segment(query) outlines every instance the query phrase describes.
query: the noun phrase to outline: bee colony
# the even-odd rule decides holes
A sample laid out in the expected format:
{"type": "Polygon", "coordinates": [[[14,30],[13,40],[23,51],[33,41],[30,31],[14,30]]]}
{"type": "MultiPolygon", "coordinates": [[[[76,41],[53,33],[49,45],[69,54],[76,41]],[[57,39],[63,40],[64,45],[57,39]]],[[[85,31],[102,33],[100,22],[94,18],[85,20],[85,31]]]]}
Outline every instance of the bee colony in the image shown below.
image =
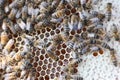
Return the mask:
{"type": "Polygon", "coordinates": [[[120,24],[119,17],[120,19],[119,10],[119,6],[120,0],[105,0],[107,1],[101,0],[0,0],[0,58],[0,80],[120,80],[120,48],[119,50],[120,44],[120,39],[119,22],[120,24]]]}

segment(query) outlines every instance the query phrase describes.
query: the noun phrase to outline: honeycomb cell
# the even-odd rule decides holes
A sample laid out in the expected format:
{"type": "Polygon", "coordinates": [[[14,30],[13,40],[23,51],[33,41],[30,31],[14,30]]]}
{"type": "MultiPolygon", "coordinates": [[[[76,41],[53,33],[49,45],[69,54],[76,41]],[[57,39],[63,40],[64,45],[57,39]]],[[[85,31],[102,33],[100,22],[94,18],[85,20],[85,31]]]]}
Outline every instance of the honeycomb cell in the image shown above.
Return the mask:
{"type": "Polygon", "coordinates": [[[21,41],[23,39],[20,37],[21,36],[17,37],[17,41],[21,41]]]}
{"type": "Polygon", "coordinates": [[[17,47],[13,50],[16,52],[18,52],[18,48],[17,47]]]}
{"type": "Polygon", "coordinates": [[[44,33],[47,31],[44,29],[42,29],[41,32],[44,33]]]}
{"type": "Polygon", "coordinates": [[[49,70],[52,66],[52,64],[50,62],[48,65],[49,70]]]}
{"type": "Polygon", "coordinates": [[[34,59],[32,57],[30,60],[30,63],[33,63],[34,59]]]}
{"type": "Polygon", "coordinates": [[[57,71],[61,71],[61,67],[58,66],[57,69],[57,71]]]}
{"type": "Polygon", "coordinates": [[[71,9],[72,7],[68,4],[67,3],[66,8],[71,9]]]}
{"type": "Polygon", "coordinates": [[[38,66],[38,63],[36,62],[34,62],[33,66],[36,67],[38,66]]]}
{"type": "Polygon", "coordinates": [[[72,30],[71,33],[71,35],[75,35],[75,30],[72,30]]]}
{"type": "Polygon", "coordinates": [[[41,33],[40,30],[37,30],[37,34],[40,34],[41,33]]]}
{"type": "Polygon", "coordinates": [[[60,30],[58,29],[55,30],[57,35],[58,34],[60,33],[60,30]]]}
{"type": "Polygon", "coordinates": [[[49,37],[49,33],[45,33],[45,36],[48,37],[49,37]]]}
{"type": "Polygon", "coordinates": [[[65,58],[67,58],[67,60],[70,56],[71,55],[67,53],[66,55],[65,53],[65,58]]]}
{"type": "Polygon", "coordinates": [[[46,72],[48,74],[50,74],[50,69],[47,69],[46,72]]]}
{"type": "Polygon", "coordinates": [[[74,8],[72,8],[71,11],[72,13],[76,13],[76,9],[74,8]]]}
{"type": "Polygon", "coordinates": [[[42,70],[41,73],[42,77],[43,76],[46,74],[45,71],[42,70]]]}
{"type": "Polygon", "coordinates": [[[68,47],[66,50],[69,54],[71,51],[68,47]]]}
{"type": "Polygon", "coordinates": [[[59,72],[56,72],[56,77],[59,77],[60,76],[59,72]]]}
{"type": "Polygon", "coordinates": [[[35,36],[35,40],[38,40],[40,38],[37,36],[35,36]]]}
{"type": "Polygon", "coordinates": [[[70,15],[70,10],[68,8],[65,12],[66,15],[70,15]]]}
{"type": "Polygon", "coordinates": [[[60,55],[60,51],[58,50],[55,51],[55,52],[58,57],[60,55]]]}
{"type": "Polygon", "coordinates": [[[65,43],[63,43],[62,46],[64,48],[66,48],[67,47],[65,43]]]}
{"type": "Polygon", "coordinates": [[[56,33],[53,31],[51,31],[50,34],[53,35],[56,33]]]}
{"type": "Polygon", "coordinates": [[[43,60],[44,58],[44,56],[42,55],[40,55],[40,60],[43,60]]]}
{"type": "Polygon", "coordinates": [[[44,64],[48,64],[48,60],[46,58],[44,61],[44,64]]]}
{"type": "Polygon", "coordinates": [[[37,71],[41,71],[41,67],[39,65],[37,68],[37,71]]]}
{"type": "Polygon", "coordinates": [[[66,53],[65,49],[61,49],[61,53],[64,54],[66,53]]]}
{"type": "Polygon", "coordinates": [[[63,65],[63,63],[60,59],[60,61],[58,61],[58,65],[61,66],[63,65]]]}
{"type": "Polygon", "coordinates": [[[49,76],[47,75],[45,75],[45,80],[49,80],[49,76]]]}
{"type": "Polygon", "coordinates": [[[42,40],[44,38],[44,34],[41,34],[40,37],[42,40]]]}
{"type": "Polygon", "coordinates": [[[46,53],[45,56],[45,58],[48,58],[49,57],[46,53]]]}
{"type": "Polygon", "coordinates": [[[36,76],[35,80],[39,80],[36,76]]]}
{"type": "Polygon", "coordinates": [[[21,45],[25,45],[25,42],[23,41],[22,40],[21,45]]]}
{"type": "Polygon", "coordinates": [[[73,37],[74,36],[69,36],[70,41],[73,37]]]}
{"type": "Polygon", "coordinates": [[[37,49],[35,53],[37,57],[38,56],[40,55],[40,51],[38,50],[37,49]]]}
{"type": "Polygon", "coordinates": [[[98,54],[99,53],[95,52],[94,51],[93,56],[97,57],[95,56],[98,56],[98,54]]]}
{"type": "Polygon", "coordinates": [[[51,79],[54,79],[55,75],[54,74],[50,74],[51,79]]]}
{"type": "Polygon", "coordinates": [[[35,56],[34,59],[36,62],[39,60],[38,56],[35,56]]]}
{"type": "Polygon", "coordinates": [[[86,31],[86,28],[81,29],[84,31],[86,31]]]}
{"type": "Polygon", "coordinates": [[[64,59],[64,55],[60,55],[60,59],[63,60],[64,59]]]}
{"type": "Polygon", "coordinates": [[[69,61],[66,59],[64,59],[64,63],[65,65],[68,64],[69,61]]]}
{"type": "Polygon", "coordinates": [[[42,77],[40,77],[39,80],[44,80],[44,78],[42,77]]]}
{"type": "Polygon", "coordinates": [[[56,72],[55,68],[53,68],[51,69],[52,73],[55,73],[56,72]]]}
{"type": "Polygon", "coordinates": [[[42,49],[41,52],[43,54],[45,54],[45,49],[42,49]]]}
{"type": "Polygon", "coordinates": [[[81,33],[81,29],[78,29],[77,32],[79,35],[81,33]]]}
{"type": "Polygon", "coordinates": [[[54,61],[50,58],[49,57],[49,62],[52,63],[54,61]]]}
{"type": "Polygon", "coordinates": [[[51,30],[50,28],[46,28],[46,29],[49,33],[51,30]]]}
{"type": "Polygon", "coordinates": [[[53,65],[53,67],[56,67],[57,66],[57,62],[54,62],[53,65]]]}
{"type": "Polygon", "coordinates": [[[61,49],[61,45],[58,45],[57,48],[58,50],[61,49]]]}
{"type": "Polygon", "coordinates": [[[15,45],[17,48],[20,44],[19,43],[15,43],[15,45]]]}
{"type": "Polygon", "coordinates": [[[45,66],[44,64],[42,67],[43,70],[46,70],[47,68],[46,64],[45,66]]]}
{"type": "Polygon", "coordinates": [[[101,48],[99,51],[99,54],[103,54],[103,50],[101,48]]]}
{"type": "Polygon", "coordinates": [[[12,35],[10,34],[8,35],[9,39],[12,39],[12,35]]]}
{"type": "Polygon", "coordinates": [[[40,76],[40,73],[38,72],[37,71],[35,76],[38,77],[40,76]]]}
{"type": "Polygon", "coordinates": [[[39,61],[39,64],[40,66],[44,64],[43,63],[42,61],[39,61]]]}

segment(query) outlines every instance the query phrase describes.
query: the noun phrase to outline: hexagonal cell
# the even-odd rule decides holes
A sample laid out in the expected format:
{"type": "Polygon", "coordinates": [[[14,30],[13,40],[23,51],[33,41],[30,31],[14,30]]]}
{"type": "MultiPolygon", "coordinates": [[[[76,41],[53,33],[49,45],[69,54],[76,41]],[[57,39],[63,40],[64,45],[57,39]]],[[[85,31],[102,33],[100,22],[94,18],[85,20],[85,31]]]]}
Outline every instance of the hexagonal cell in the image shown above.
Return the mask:
{"type": "Polygon", "coordinates": [[[41,72],[41,76],[44,76],[46,73],[43,69],[41,72]]]}
{"type": "Polygon", "coordinates": [[[39,59],[38,56],[35,56],[34,58],[34,62],[35,60],[36,62],[40,60],[39,59]]]}
{"type": "Polygon", "coordinates": [[[68,58],[66,59],[70,58],[70,54],[68,52],[66,55],[65,53],[65,58],[68,58]]]}
{"type": "Polygon", "coordinates": [[[52,73],[55,73],[56,71],[55,67],[54,69],[53,67],[51,70],[52,73]]]}
{"type": "Polygon", "coordinates": [[[41,49],[41,53],[44,54],[45,54],[45,49],[41,49]]]}
{"type": "Polygon", "coordinates": [[[50,74],[51,79],[54,79],[55,75],[54,74],[50,74]]]}
{"type": "Polygon", "coordinates": [[[71,35],[75,35],[75,30],[73,30],[69,33],[71,33],[71,35]]]}
{"type": "Polygon", "coordinates": [[[50,33],[51,29],[47,27],[46,29],[48,33],[49,31],[50,33]]]}
{"type": "Polygon", "coordinates": [[[57,62],[53,62],[53,67],[56,67],[57,66],[57,62]]]}
{"type": "Polygon", "coordinates": [[[76,13],[76,9],[74,8],[72,8],[71,11],[71,13],[76,13]]]}
{"type": "Polygon", "coordinates": [[[58,62],[59,67],[60,66],[64,65],[63,64],[63,63],[60,59],[58,62]]]}
{"type": "Polygon", "coordinates": [[[65,49],[61,49],[61,53],[64,54],[66,53],[65,49]]]}
{"type": "Polygon", "coordinates": [[[37,80],[44,80],[44,77],[41,77],[37,80]]]}
{"type": "Polygon", "coordinates": [[[42,55],[40,55],[40,60],[43,60],[44,58],[44,56],[42,55]]]}
{"type": "Polygon", "coordinates": [[[57,66],[59,67],[56,68],[58,72],[61,71],[61,67],[57,66]]]}
{"type": "Polygon", "coordinates": [[[37,68],[38,73],[40,70],[41,72],[41,67],[39,65],[37,68]]]}
{"type": "Polygon", "coordinates": [[[44,29],[42,29],[41,32],[44,33],[47,31],[44,29]]]}
{"type": "Polygon", "coordinates": [[[46,58],[44,61],[44,64],[48,64],[48,60],[46,58]]]}
{"type": "Polygon", "coordinates": [[[50,34],[53,35],[56,33],[53,31],[51,31],[50,34]]]}
{"type": "Polygon", "coordinates": [[[65,43],[63,43],[62,46],[64,48],[66,48],[67,47],[65,43]]]}
{"type": "Polygon", "coordinates": [[[38,62],[39,66],[43,65],[43,62],[41,60],[38,62]]]}
{"type": "Polygon", "coordinates": [[[38,65],[37,61],[36,63],[35,61],[33,64],[34,67],[37,67],[38,65]]]}
{"type": "Polygon", "coordinates": [[[44,64],[42,67],[43,70],[46,70],[47,68],[46,64],[45,66],[44,64]]]}
{"type": "Polygon", "coordinates": [[[50,74],[50,69],[47,69],[46,72],[48,74],[50,74]]]}
{"type": "Polygon", "coordinates": [[[95,52],[94,51],[93,56],[97,57],[95,56],[98,56],[98,54],[99,53],[95,52]]]}
{"type": "Polygon", "coordinates": [[[58,57],[60,55],[60,51],[58,50],[56,50],[55,53],[58,57]]]}
{"type": "Polygon", "coordinates": [[[52,63],[49,63],[48,65],[48,69],[50,69],[52,67],[52,63]]]}
{"type": "Polygon", "coordinates": [[[104,52],[101,48],[99,51],[99,54],[103,54],[104,52]]]}
{"type": "Polygon", "coordinates": [[[61,32],[59,31],[61,30],[57,29],[55,30],[56,34],[59,34],[61,32]]]}
{"type": "Polygon", "coordinates": [[[35,76],[38,77],[40,76],[40,73],[38,72],[36,72],[35,76]]]}
{"type": "Polygon", "coordinates": [[[64,55],[60,55],[60,59],[63,60],[64,59],[64,55]]]}
{"type": "Polygon", "coordinates": [[[61,49],[61,45],[58,45],[57,48],[58,50],[61,49]]]}

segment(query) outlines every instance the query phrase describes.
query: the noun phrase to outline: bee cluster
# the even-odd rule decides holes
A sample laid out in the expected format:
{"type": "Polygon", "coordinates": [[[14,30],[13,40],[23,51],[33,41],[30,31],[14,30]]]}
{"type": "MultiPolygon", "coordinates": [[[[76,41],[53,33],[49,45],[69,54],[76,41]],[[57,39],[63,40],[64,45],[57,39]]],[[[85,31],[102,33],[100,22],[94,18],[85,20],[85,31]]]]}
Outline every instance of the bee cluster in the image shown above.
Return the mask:
{"type": "Polygon", "coordinates": [[[106,21],[110,21],[112,16],[111,17],[112,11],[112,3],[107,3],[106,6],[106,13],[99,12],[94,10],[94,8],[92,5],[96,4],[100,1],[86,0],[1,0],[0,3],[0,23],[1,27],[0,34],[1,32],[0,41],[0,80],[47,80],[52,79],[61,80],[72,80],[70,79],[79,80],[84,80],[80,75],[77,68],[80,63],[81,65],[82,59],[82,55],[87,55],[92,52],[93,56],[97,56],[99,54],[98,53],[102,55],[106,49],[110,50],[111,58],[112,61],[115,66],[117,66],[117,60],[115,55],[116,51],[107,43],[111,41],[111,38],[113,38],[117,41],[119,41],[119,33],[115,24],[113,25],[114,29],[112,34],[107,33],[104,27],[103,23],[106,21]],[[75,57],[72,55],[75,54],[75,57]],[[62,79],[61,78],[62,75],[62,79]]]}

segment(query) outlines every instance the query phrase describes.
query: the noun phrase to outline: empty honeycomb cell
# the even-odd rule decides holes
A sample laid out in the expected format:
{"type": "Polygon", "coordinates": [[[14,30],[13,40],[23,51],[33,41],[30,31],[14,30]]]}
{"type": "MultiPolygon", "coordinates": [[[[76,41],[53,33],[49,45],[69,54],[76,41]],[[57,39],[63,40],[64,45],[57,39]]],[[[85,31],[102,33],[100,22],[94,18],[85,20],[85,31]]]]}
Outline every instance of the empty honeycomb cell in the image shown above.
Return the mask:
{"type": "Polygon", "coordinates": [[[79,35],[81,33],[81,29],[78,29],[77,32],[79,35]]]}
{"type": "Polygon", "coordinates": [[[42,77],[43,76],[46,74],[44,70],[42,70],[41,73],[42,77]]]}
{"type": "Polygon", "coordinates": [[[53,31],[51,31],[50,34],[53,35],[56,33],[53,31]]]}
{"type": "Polygon", "coordinates": [[[103,54],[103,50],[101,48],[99,51],[99,54],[103,54]]]}
{"type": "Polygon", "coordinates": [[[60,33],[60,30],[58,29],[55,30],[57,35],[58,34],[60,33]]]}
{"type": "Polygon", "coordinates": [[[64,59],[64,63],[65,65],[68,64],[69,61],[66,59],[64,59]]]}
{"type": "Polygon", "coordinates": [[[53,67],[56,67],[57,66],[57,62],[54,62],[53,65],[53,67]]]}
{"type": "Polygon", "coordinates": [[[49,70],[52,66],[52,64],[50,62],[48,65],[49,70]]]}
{"type": "Polygon", "coordinates": [[[21,41],[23,39],[19,36],[17,39],[17,41],[21,41]]]}
{"type": "Polygon", "coordinates": [[[70,56],[70,54],[65,54],[65,58],[67,58],[67,60],[70,56]]]}
{"type": "Polygon", "coordinates": [[[40,73],[38,72],[37,71],[35,76],[38,77],[40,76],[40,73]]]}
{"type": "Polygon", "coordinates": [[[45,80],[49,80],[49,76],[47,75],[45,75],[45,80]]]}
{"type": "Polygon", "coordinates": [[[85,31],[86,31],[86,30],[85,26],[82,30],[85,31]]]}
{"type": "Polygon", "coordinates": [[[51,79],[54,79],[55,75],[54,74],[50,74],[51,79]]]}
{"type": "Polygon", "coordinates": [[[38,56],[35,56],[34,59],[36,62],[39,60],[38,56]]]}
{"type": "Polygon", "coordinates": [[[72,30],[71,33],[71,35],[75,35],[75,30],[72,30]]]}
{"type": "Polygon", "coordinates": [[[56,74],[56,77],[58,77],[60,76],[59,72],[56,72],[55,76],[56,74]]]}
{"type": "Polygon", "coordinates": [[[38,63],[36,62],[34,62],[33,66],[36,67],[38,66],[38,63]]]}
{"type": "Polygon", "coordinates": [[[66,48],[66,51],[69,53],[72,51],[68,48],[66,48]]]}
{"type": "Polygon", "coordinates": [[[93,56],[97,57],[95,56],[98,56],[98,54],[99,53],[95,52],[94,51],[93,56]]]}
{"type": "Polygon", "coordinates": [[[40,59],[39,64],[39,66],[43,65],[43,63],[40,59]]]}
{"type": "Polygon", "coordinates": [[[77,73],[78,72],[77,68],[74,68],[73,71],[73,73],[77,73]]]}
{"type": "Polygon", "coordinates": [[[53,62],[53,61],[50,57],[49,60],[50,63],[53,62]]]}
{"type": "Polygon", "coordinates": [[[36,76],[35,80],[39,80],[36,76]]]}
{"type": "Polygon", "coordinates": [[[51,29],[47,27],[46,29],[49,33],[51,30],[51,29]]]}
{"type": "Polygon", "coordinates": [[[37,80],[45,80],[43,79],[45,78],[41,77],[37,80]]]}
{"type": "Polygon", "coordinates": [[[61,53],[64,54],[66,53],[65,49],[61,49],[61,53]]]}
{"type": "Polygon", "coordinates": [[[46,58],[44,61],[44,64],[48,64],[48,60],[46,58]]]}
{"type": "Polygon", "coordinates": [[[76,9],[74,8],[72,8],[71,11],[72,13],[76,13],[76,9]]]}
{"type": "Polygon", "coordinates": [[[38,40],[40,38],[37,36],[35,36],[35,40],[38,40]]]}
{"type": "Polygon", "coordinates": [[[25,45],[25,42],[23,41],[22,40],[21,45],[25,45]]]}
{"type": "Polygon", "coordinates": [[[15,43],[15,46],[18,47],[19,45],[19,43],[15,43]]]}
{"type": "Polygon", "coordinates": [[[42,29],[41,32],[44,33],[47,31],[44,29],[42,29]]]}
{"type": "Polygon", "coordinates": [[[44,38],[44,34],[41,34],[40,37],[42,40],[44,38]]]}
{"type": "Polygon", "coordinates": [[[55,73],[56,72],[55,68],[53,68],[51,69],[52,73],[55,73]]]}
{"type": "Polygon", "coordinates": [[[60,51],[58,50],[55,51],[55,52],[58,57],[60,55],[60,51]]]}
{"type": "Polygon", "coordinates": [[[50,69],[47,69],[46,72],[48,74],[50,74],[50,69]]]}
{"type": "Polygon", "coordinates": [[[60,59],[63,60],[64,59],[64,55],[60,55],[60,59]]]}
{"type": "Polygon", "coordinates": [[[40,51],[38,50],[37,49],[35,53],[37,57],[38,56],[40,55],[40,51]]]}
{"type": "Polygon", "coordinates": [[[59,65],[57,68],[57,71],[61,72],[59,71],[61,71],[61,67],[59,65]]]}
{"type": "Polygon", "coordinates": [[[44,64],[42,67],[43,70],[46,70],[47,68],[46,64],[45,66],[44,64]]]}
{"type": "Polygon", "coordinates": [[[57,49],[61,49],[61,45],[59,45],[58,44],[57,49]]]}
{"type": "Polygon", "coordinates": [[[50,36],[49,33],[45,33],[45,36],[48,37],[50,36]]]}
{"type": "Polygon", "coordinates": [[[17,47],[13,50],[16,52],[18,52],[18,48],[17,47]]]}
{"type": "Polygon", "coordinates": [[[44,58],[44,56],[42,55],[40,55],[40,60],[43,60],[44,58]]]}
{"type": "Polygon", "coordinates": [[[37,34],[40,34],[41,33],[40,30],[37,30],[37,34]]]}
{"type": "Polygon", "coordinates": [[[74,36],[69,36],[70,41],[73,37],[74,36]]]}
{"type": "Polygon", "coordinates": [[[64,48],[66,48],[67,47],[65,43],[63,43],[62,46],[64,48]]]}
{"type": "Polygon", "coordinates": [[[58,65],[61,66],[63,65],[63,63],[60,59],[60,61],[58,61],[58,65]]]}
{"type": "Polygon", "coordinates": [[[42,49],[41,52],[43,54],[45,54],[45,49],[42,49]]]}
{"type": "Polygon", "coordinates": [[[39,65],[37,68],[37,71],[41,71],[41,67],[39,65]]]}

